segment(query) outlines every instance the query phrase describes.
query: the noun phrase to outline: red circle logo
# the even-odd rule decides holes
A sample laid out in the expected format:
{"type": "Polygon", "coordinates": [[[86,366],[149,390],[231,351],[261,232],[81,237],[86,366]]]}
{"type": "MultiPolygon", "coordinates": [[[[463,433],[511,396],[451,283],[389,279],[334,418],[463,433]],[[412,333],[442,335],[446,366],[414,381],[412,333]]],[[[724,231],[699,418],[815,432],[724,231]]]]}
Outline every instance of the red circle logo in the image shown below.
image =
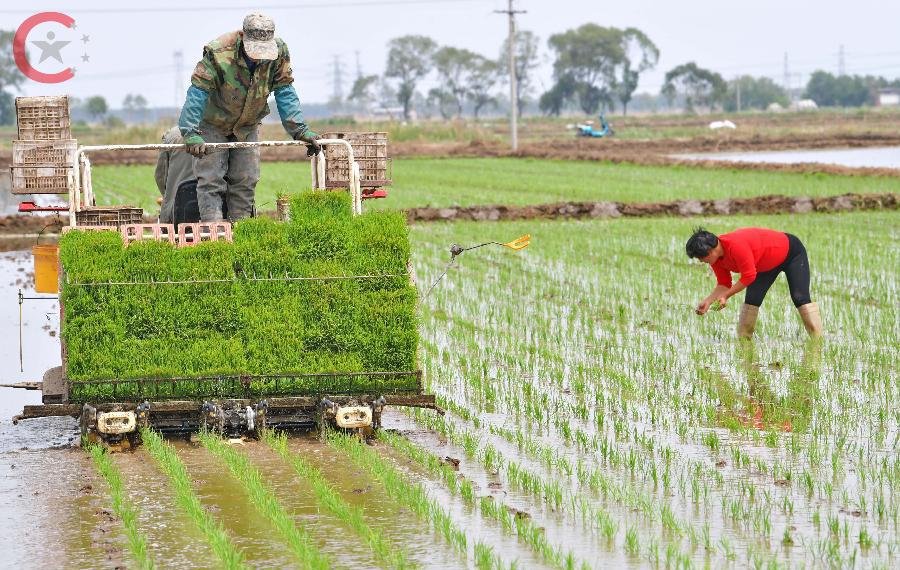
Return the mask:
{"type": "Polygon", "coordinates": [[[74,70],[70,67],[56,73],[44,73],[34,68],[28,60],[25,47],[27,37],[33,28],[42,23],[53,22],[61,24],[69,28],[74,28],[74,19],[66,14],[58,12],[42,12],[27,18],[16,31],[13,42],[13,53],[15,63],[25,76],[40,83],[59,83],[74,77],[74,70]]]}

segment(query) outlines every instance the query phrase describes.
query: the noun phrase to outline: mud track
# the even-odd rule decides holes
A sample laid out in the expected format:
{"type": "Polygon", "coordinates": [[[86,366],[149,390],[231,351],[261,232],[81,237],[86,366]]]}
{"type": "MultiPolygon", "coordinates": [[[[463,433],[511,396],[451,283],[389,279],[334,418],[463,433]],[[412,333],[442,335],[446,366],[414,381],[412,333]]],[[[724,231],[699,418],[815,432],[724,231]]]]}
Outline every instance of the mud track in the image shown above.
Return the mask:
{"type": "Polygon", "coordinates": [[[710,216],[763,214],[795,214],[815,212],[826,213],[872,210],[897,210],[900,205],[900,195],[893,193],[877,194],[846,194],[838,196],[815,198],[774,195],[734,199],[704,200],[687,200],[647,203],[629,203],[605,201],[597,202],[566,202],[525,206],[486,206],[431,208],[413,208],[407,211],[407,218],[411,222],[458,221],[496,221],[542,219],[611,218],[625,217],[710,216]]]}

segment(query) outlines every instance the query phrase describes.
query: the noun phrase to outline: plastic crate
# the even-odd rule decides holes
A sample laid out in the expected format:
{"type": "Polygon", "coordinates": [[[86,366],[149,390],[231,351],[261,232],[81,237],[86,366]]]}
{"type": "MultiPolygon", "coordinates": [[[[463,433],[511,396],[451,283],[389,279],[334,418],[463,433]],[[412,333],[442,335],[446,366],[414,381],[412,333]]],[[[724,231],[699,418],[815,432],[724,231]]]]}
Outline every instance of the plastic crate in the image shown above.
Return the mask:
{"type": "Polygon", "coordinates": [[[76,226],[103,226],[119,228],[124,225],[143,224],[143,209],[131,206],[107,206],[105,207],[88,207],[76,212],[76,226]]]}
{"type": "MultiPolygon", "coordinates": [[[[379,132],[357,133],[353,132],[332,132],[323,134],[321,138],[334,138],[346,140],[350,143],[353,149],[355,161],[360,165],[360,186],[364,188],[380,188],[392,184],[392,162],[388,155],[387,144],[387,132],[379,132]]],[[[349,165],[347,161],[347,150],[342,146],[330,145],[325,147],[326,168],[325,183],[325,188],[340,188],[347,187],[349,180],[349,165]]]]}
{"type": "Polygon", "coordinates": [[[69,104],[68,96],[39,96],[35,97],[16,97],[16,110],[18,133],[18,140],[58,140],[71,139],[69,104]]]}
{"type": "Polygon", "coordinates": [[[74,159],[77,149],[77,140],[69,139],[68,140],[46,141],[13,140],[13,165],[46,166],[74,166],[74,159]]]}
{"type": "Polygon", "coordinates": [[[59,165],[14,165],[10,167],[11,173],[11,194],[68,194],[70,181],[74,179],[74,171],[72,167],[59,165]]]}

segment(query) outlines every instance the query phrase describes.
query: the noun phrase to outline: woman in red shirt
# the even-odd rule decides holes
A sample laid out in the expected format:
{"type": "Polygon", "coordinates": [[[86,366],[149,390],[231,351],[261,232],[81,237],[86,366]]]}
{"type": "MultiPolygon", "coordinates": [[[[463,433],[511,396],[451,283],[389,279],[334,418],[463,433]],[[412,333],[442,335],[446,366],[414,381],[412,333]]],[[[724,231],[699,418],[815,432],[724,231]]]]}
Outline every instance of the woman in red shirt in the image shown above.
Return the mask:
{"type": "Polygon", "coordinates": [[[707,297],[700,302],[696,309],[697,314],[704,315],[715,301],[724,306],[729,298],[746,288],[745,300],[740,312],[738,327],[738,337],[750,338],[755,328],[759,309],[767,292],[779,274],[784,271],[788,282],[792,300],[800,315],[806,329],[811,336],[820,336],[822,332],[821,318],[817,304],[811,301],[809,292],[810,280],[809,264],[806,250],[801,241],[794,235],[763,228],[743,228],[718,236],[698,227],[686,243],[687,255],[710,265],[717,278],[717,285],[707,297]],[[731,273],[740,273],[740,279],[732,285],[731,273]]]}

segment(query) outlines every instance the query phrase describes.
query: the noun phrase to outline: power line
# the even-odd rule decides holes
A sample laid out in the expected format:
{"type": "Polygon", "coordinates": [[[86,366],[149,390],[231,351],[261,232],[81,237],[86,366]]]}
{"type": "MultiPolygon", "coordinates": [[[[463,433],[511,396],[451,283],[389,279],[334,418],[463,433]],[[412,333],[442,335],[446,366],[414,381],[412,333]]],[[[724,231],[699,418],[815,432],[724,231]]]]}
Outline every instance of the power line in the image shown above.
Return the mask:
{"type": "MultiPolygon", "coordinates": [[[[408,6],[436,4],[456,4],[477,2],[482,3],[489,0],[375,0],[369,1],[351,0],[344,2],[314,2],[283,5],[201,6],[203,7],[189,6],[132,8],[76,8],[68,10],[71,14],[95,13],[104,14],[140,13],[207,12],[214,10],[218,12],[227,11],[273,11],[307,9],[327,9],[351,7],[408,6]]],[[[15,9],[13,10],[0,10],[0,14],[32,14],[35,9],[15,9]]]]}

